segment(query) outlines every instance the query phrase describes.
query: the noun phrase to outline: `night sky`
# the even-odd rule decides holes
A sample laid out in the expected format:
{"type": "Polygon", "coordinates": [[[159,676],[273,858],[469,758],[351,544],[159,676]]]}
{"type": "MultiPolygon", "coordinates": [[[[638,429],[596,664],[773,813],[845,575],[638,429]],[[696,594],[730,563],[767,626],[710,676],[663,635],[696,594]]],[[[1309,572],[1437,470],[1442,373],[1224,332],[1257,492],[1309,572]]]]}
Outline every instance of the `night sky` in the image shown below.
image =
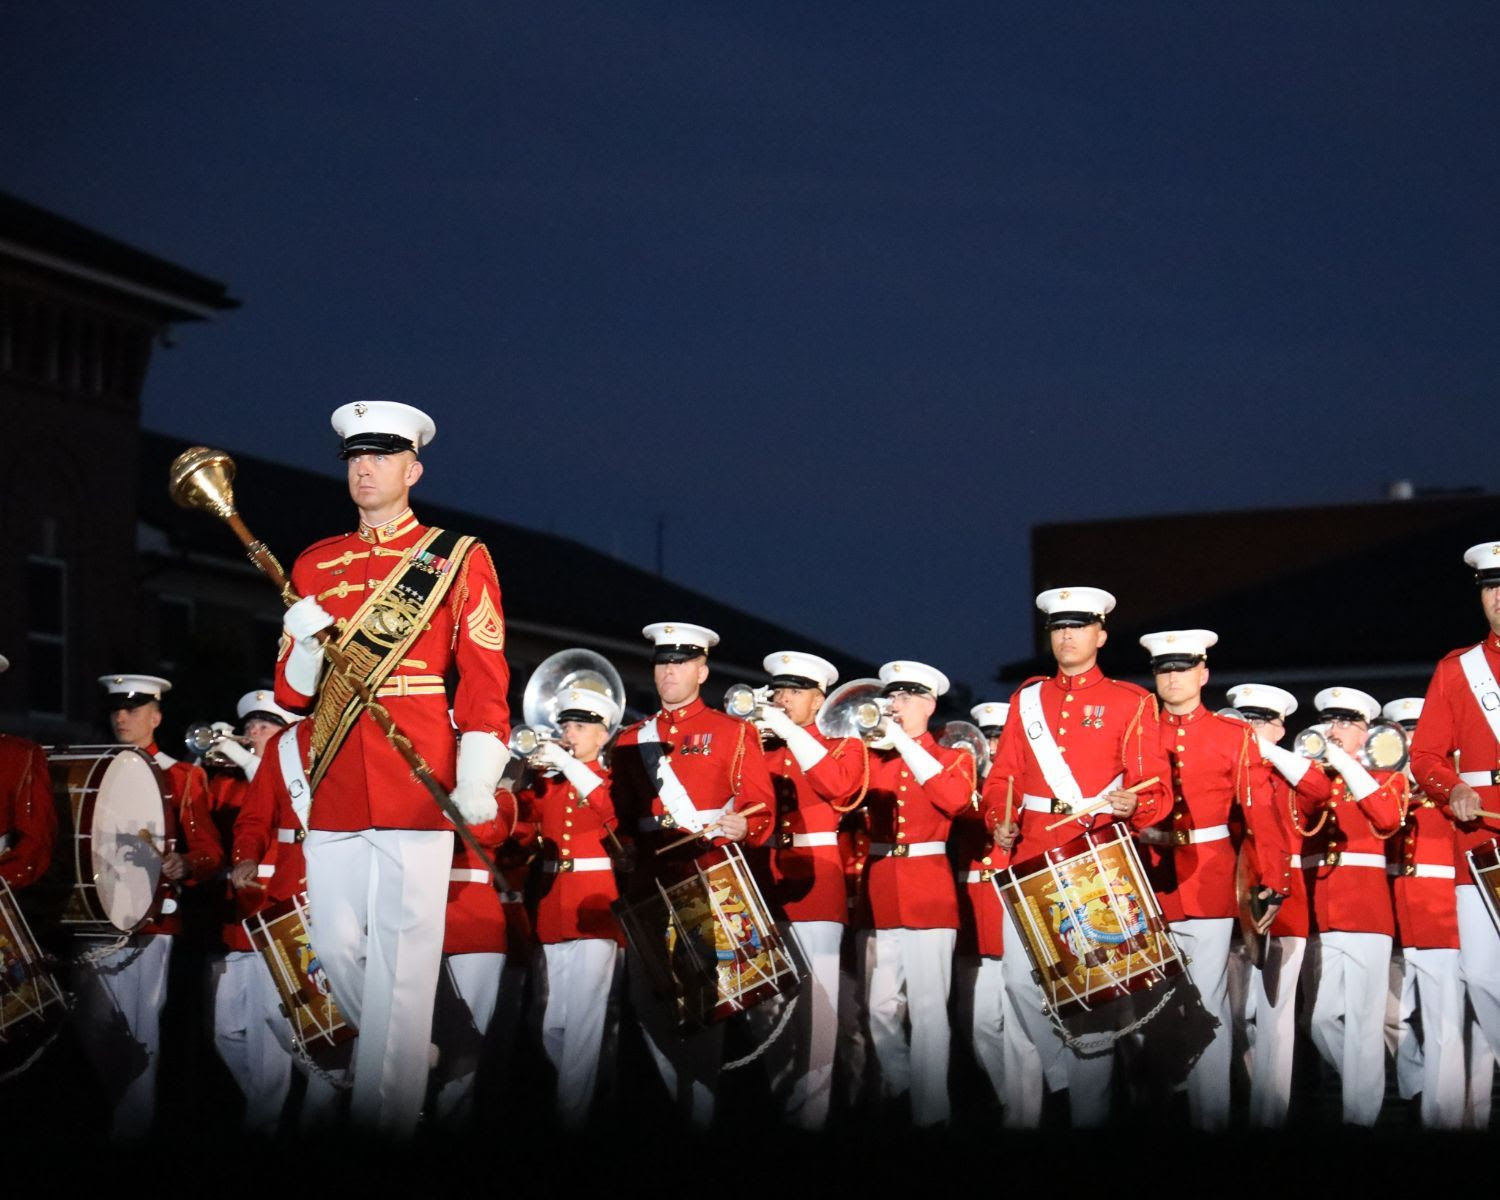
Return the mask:
{"type": "Polygon", "coordinates": [[[337,472],[327,412],[345,400],[387,396],[427,408],[439,424],[421,494],[576,538],[649,568],[664,513],[666,575],[867,658],[920,657],[981,688],[998,663],[1027,654],[1035,626],[1026,549],[1035,522],[1232,507],[1373,500],[1397,477],[1425,486],[1489,485],[1500,338],[1496,291],[1500,8],[1492,3],[1178,5],[449,3],[9,3],[0,14],[0,188],[225,282],[245,306],[210,325],[187,325],[153,363],[144,402],[148,428],[337,472]]]}

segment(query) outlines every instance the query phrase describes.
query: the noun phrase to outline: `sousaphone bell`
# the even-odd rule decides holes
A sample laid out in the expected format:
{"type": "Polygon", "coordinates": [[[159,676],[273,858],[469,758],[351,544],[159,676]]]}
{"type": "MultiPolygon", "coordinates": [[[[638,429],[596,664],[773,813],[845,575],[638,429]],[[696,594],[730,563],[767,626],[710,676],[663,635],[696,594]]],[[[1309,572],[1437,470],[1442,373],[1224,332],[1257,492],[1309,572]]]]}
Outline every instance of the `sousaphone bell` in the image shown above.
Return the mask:
{"type": "MultiPolygon", "coordinates": [[[[525,723],[514,728],[508,743],[512,753],[522,759],[529,759],[544,743],[557,741],[561,732],[557,714],[567,706],[563,703],[569,690],[579,688],[600,693],[613,701],[619,713],[623,715],[626,703],[625,689],[619,673],[607,659],[595,652],[584,648],[570,648],[555,653],[540,663],[528,680],[523,694],[522,713],[525,723]]],[[[607,728],[612,737],[619,729],[622,718],[618,717],[607,728]]]]}
{"type": "Polygon", "coordinates": [[[884,735],[886,722],[890,714],[890,700],[883,695],[884,685],[879,679],[859,678],[844,683],[829,695],[816,717],[817,728],[826,736],[834,738],[855,737],[868,742],[884,735]]]}

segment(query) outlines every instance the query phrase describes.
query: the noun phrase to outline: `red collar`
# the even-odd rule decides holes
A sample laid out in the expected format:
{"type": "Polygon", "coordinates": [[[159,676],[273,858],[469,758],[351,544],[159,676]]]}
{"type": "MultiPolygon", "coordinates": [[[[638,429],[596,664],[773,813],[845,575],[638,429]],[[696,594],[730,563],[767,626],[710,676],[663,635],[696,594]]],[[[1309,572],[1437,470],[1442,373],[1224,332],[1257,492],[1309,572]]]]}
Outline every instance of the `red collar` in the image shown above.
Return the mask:
{"type": "Polygon", "coordinates": [[[411,509],[407,508],[393,520],[374,528],[361,522],[357,535],[365,542],[382,544],[399,539],[418,527],[419,523],[411,509]]]}
{"type": "Polygon", "coordinates": [[[1200,703],[1196,708],[1187,714],[1179,715],[1170,713],[1163,707],[1161,714],[1163,721],[1172,726],[1180,726],[1193,724],[1207,716],[1208,710],[1200,703]]]}
{"type": "Polygon", "coordinates": [[[1103,680],[1103,676],[1096,664],[1094,668],[1074,676],[1068,676],[1060,668],[1053,677],[1053,684],[1063,691],[1075,691],[1097,684],[1103,680]]]}
{"type": "Polygon", "coordinates": [[[674,723],[690,719],[704,711],[706,707],[700,695],[687,705],[674,709],[663,708],[659,715],[674,723]]]}
{"type": "Polygon", "coordinates": [[[1485,648],[1500,655],[1500,635],[1492,631],[1487,637],[1483,644],[1485,648]]]}

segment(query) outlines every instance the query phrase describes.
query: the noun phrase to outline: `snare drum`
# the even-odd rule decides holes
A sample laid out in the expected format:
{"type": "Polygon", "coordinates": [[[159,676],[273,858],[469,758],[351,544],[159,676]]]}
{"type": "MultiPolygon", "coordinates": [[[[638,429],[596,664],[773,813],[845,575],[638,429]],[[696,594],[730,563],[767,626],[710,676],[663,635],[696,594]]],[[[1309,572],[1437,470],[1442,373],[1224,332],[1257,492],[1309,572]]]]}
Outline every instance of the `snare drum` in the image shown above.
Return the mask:
{"type": "Polygon", "coordinates": [[[1466,855],[1473,880],[1495,926],[1500,932],[1500,841],[1492,839],[1487,843],[1468,851],[1466,855]]]}
{"type": "Polygon", "coordinates": [[[658,883],[656,894],[615,906],[633,951],[639,954],[656,991],[673,1005],[676,1021],[680,1027],[701,1026],[722,1021],[775,995],[794,991],[800,971],[779,934],[739,847],[731,844],[713,849],[694,860],[692,873],[671,884],[658,883]]]}
{"type": "Polygon", "coordinates": [[[133,746],[53,746],[46,749],[54,797],[60,813],[70,816],[73,838],[71,893],[60,920],[81,933],[131,933],[158,914],[162,897],[161,866],[169,832],[168,813],[171,792],[165,775],[148,755],[133,746]]]}
{"type": "Polygon", "coordinates": [[[310,941],[306,892],[275,902],[242,921],[251,943],[267,965],[298,1046],[314,1061],[340,1044],[357,1036],[357,1030],[347,1022],[334,1000],[331,987],[310,941]]]}
{"type": "Polygon", "coordinates": [[[24,1065],[55,1033],[68,1007],[66,996],[41,953],[14,895],[4,881],[0,879],[0,1077],[24,1065]]]}
{"type": "Polygon", "coordinates": [[[1183,971],[1183,962],[1167,929],[1127,828],[1115,823],[1097,831],[1087,831],[1066,844],[1015,865],[995,876],[995,883],[1024,944],[1049,1009],[1058,1018],[1089,1012],[1099,1004],[1146,990],[1183,971]]]}

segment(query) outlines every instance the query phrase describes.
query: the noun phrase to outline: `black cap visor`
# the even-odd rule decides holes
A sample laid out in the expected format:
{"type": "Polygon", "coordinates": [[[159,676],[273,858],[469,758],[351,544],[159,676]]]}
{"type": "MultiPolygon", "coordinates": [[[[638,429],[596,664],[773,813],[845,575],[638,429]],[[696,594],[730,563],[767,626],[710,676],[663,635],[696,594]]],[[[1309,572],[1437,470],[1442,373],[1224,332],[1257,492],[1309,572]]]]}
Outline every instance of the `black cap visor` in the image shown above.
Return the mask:
{"type": "Polygon", "coordinates": [[[366,432],[362,431],[343,440],[339,455],[341,459],[347,459],[358,454],[391,454],[407,451],[416,452],[416,446],[408,439],[395,434],[366,432]]]}
{"type": "Polygon", "coordinates": [[[787,674],[771,676],[768,685],[773,690],[782,688],[812,690],[823,691],[822,686],[816,681],[811,678],[787,674]]]}
{"type": "Polygon", "coordinates": [[[1048,615],[1045,624],[1046,629],[1065,628],[1076,628],[1085,627],[1092,624],[1104,625],[1104,618],[1103,614],[1078,611],[1059,611],[1048,615]]]}
{"type": "Polygon", "coordinates": [[[559,725],[565,722],[589,723],[605,725],[606,721],[602,715],[583,709],[574,708],[559,711],[556,715],[556,720],[559,725]]]}
{"type": "Polygon", "coordinates": [[[1200,655],[1178,653],[1155,656],[1150,659],[1150,667],[1153,674],[1158,674],[1166,672],[1186,670],[1196,665],[1206,662],[1206,656],[1200,655]]]}
{"type": "Polygon", "coordinates": [[[654,650],[652,658],[653,663],[679,663],[688,662],[698,658],[707,658],[707,649],[701,646],[689,645],[657,645],[654,650]]]}

